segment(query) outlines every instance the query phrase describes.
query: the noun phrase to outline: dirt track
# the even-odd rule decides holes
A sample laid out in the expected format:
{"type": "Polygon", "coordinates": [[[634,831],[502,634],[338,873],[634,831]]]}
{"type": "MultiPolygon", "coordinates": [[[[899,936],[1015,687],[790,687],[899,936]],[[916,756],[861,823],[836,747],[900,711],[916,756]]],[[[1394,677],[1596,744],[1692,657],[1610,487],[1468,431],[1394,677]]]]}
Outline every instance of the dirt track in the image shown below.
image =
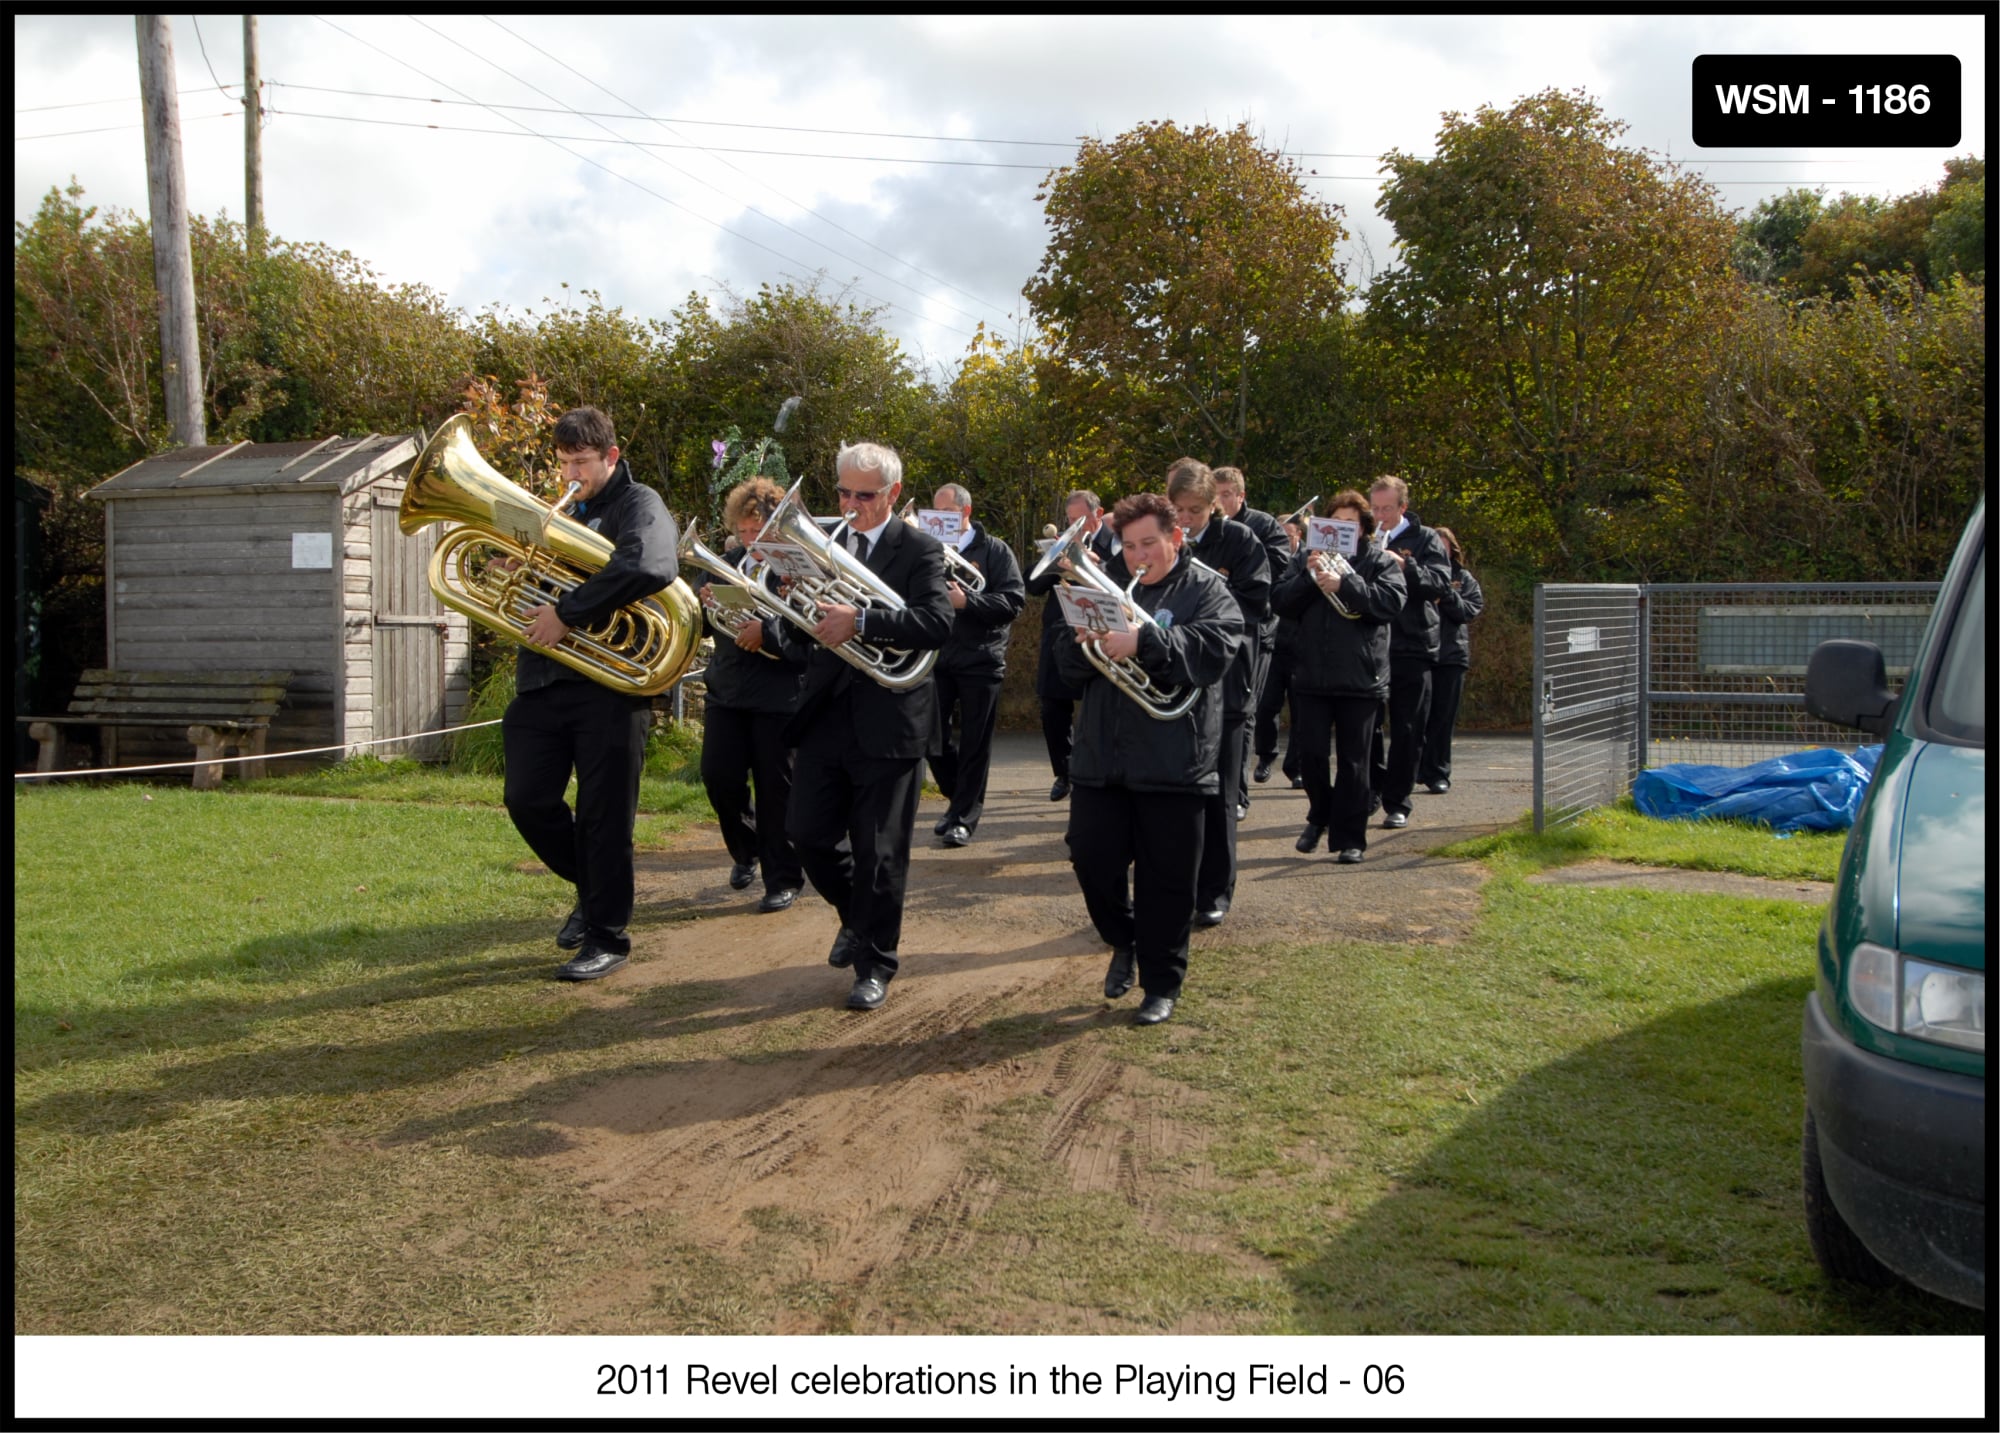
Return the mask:
{"type": "MultiPolygon", "coordinates": [[[[1111,1006],[1100,997],[1106,950],[1088,925],[1062,843],[1068,806],[1047,801],[1050,776],[1038,736],[1001,738],[983,823],[972,846],[945,850],[929,832],[943,805],[927,796],[918,817],[901,965],[885,1009],[864,1014],[840,1009],[851,978],[823,961],[838,921],[809,888],[788,913],[758,914],[758,889],[729,891],[727,858],[712,826],[682,834],[667,851],[641,852],[634,962],[612,979],[576,990],[575,999],[613,1006],[669,997],[678,983],[720,992],[662,1042],[663,1070],[601,1085],[548,1113],[554,1165],[612,1218],[656,1211],[672,1218],[679,1236],[721,1256],[737,1255],[774,1224],[812,1231],[767,1277],[774,1285],[803,1279],[861,1291],[859,1326],[896,1332],[894,1319],[867,1316],[866,1286],[875,1272],[949,1253],[960,1230],[998,1191],[964,1160],[966,1137],[995,1106],[1029,1092],[1047,1098],[1039,1150],[1079,1190],[1117,1192],[1147,1224],[1162,1167],[1179,1182],[1209,1178],[1196,1132],[1176,1115],[1197,1094],[1118,1059],[1122,1039],[1172,1040],[1176,1026],[1127,1030],[1137,994],[1111,1006]],[[1029,1011],[1054,1024],[1026,1050],[995,1052],[991,1024],[1029,1011]]],[[[1513,821],[1529,805],[1529,746],[1519,738],[1462,738],[1455,789],[1441,798],[1419,792],[1410,828],[1372,832],[1367,863],[1352,868],[1293,851],[1306,803],[1275,771],[1239,829],[1239,884],[1224,926],[1196,934],[1182,1014],[1198,1019],[1204,956],[1223,947],[1318,941],[1333,928],[1383,941],[1454,941],[1477,913],[1480,872],[1471,863],[1423,859],[1420,851],[1513,821]]],[[[558,1317],[564,1332],[615,1328],[654,1299],[662,1272],[636,1256],[625,1278],[589,1290],[558,1317]]],[[[1098,1321],[1088,1310],[1049,1311],[1037,1330],[1090,1331],[1098,1321]]],[[[816,1332],[824,1325],[801,1315],[785,1332],[816,1332]]]]}

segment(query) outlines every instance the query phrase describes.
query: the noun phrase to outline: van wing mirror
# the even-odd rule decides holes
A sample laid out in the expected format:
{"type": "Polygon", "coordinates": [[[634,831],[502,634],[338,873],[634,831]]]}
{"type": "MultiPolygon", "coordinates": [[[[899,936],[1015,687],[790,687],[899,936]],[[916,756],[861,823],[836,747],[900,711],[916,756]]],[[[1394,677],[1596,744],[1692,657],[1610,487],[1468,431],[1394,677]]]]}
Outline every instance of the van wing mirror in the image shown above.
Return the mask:
{"type": "Polygon", "coordinates": [[[1822,642],[1811,654],[1806,671],[1804,700],[1807,711],[1814,717],[1840,725],[1855,727],[1881,738],[1887,735],[1895,700],[1887,685],[1885,661],[1880,648],[1871,642],[1849,639],[1835,639],[1822,642]]]}

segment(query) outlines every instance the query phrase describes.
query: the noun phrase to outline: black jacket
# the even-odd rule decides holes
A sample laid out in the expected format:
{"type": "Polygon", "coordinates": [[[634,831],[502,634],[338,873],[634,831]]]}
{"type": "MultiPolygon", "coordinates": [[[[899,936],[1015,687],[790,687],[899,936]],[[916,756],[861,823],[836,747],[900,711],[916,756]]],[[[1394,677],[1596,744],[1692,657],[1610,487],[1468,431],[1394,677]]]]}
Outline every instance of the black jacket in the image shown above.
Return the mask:
{"type": "Polygon", "coordinates": [[[975,523],[974,537],[960,555],[980,570],[986,580],[983,592],[966,592],[966,605],[955,613],[950,637],[940,654],[937,669],[963,676],[1004,676],[1010,628],[1025,606],[1026,593],[1021,569],[1009,546],[975,523]]]}
{"type": "MultiPolygon", "coordinates": [[[[1269,565],[1269,579],[1274,590],[1287,574],[1291,560],[1290,545],[1282,525],[1274,515],[1245,505],[1235,520],[1250,528],[1264,547],[1269,565]]],[[[1276,615],[1274,611],[1261,626],[1267,645],[1276,628],[1276,615]]]]}
{"type": "Polygon", "coordinates": [[[1433,530],[1423,526],[1414,512],[1405,510],[1406,526],[1387,546],[1406,555],[1403,571],[1408,599],[1394,626],[1390,649],[1395,658],[1417,657],[1435,663],[1439,652],[1440,620],[1435,602],[1449,589],[1451,564],[1442,540],[1433,530]]]}
{"type": "Polygon", "coordinates": [[[1241,610],[1223,578],[1189,561],[1184,550],[1174,569],[1159,585],[1135,587],[1132,599],[1155,620],[1139,626],[1140,643],[1136,658],[1147,675],[1163,689],[1198,688],[1200,694],[1188,714],[1171,721],[1155,720],[1091,664],[1065,621],[1057,634],[1054,647],[1064,681],[1082,693],[1069,769],[1070,780],[1084,786],[1211,795],[1220,790],[1217,765],[1221,740],[1222,702],[1218,687],[1244,641],[1241,610]]]}
{"type": "MultiPolygon", "coordinates": [[[[1060,601],[1053,596],[1054,589],[1062,581],[1060,572],[1052,568],[1040,578],[1027,581],[1024,589],[1027,596],[1043,599],[1036,685],[1037,696],[1045,700],[1075,702],[1081,694],[1062,679],[1055,656],[1055,642],[1058,631],[1067,628],[1060,601]]],[[[1086,540],[1087,546],[1107,562],[1112,558],[1115,538],[1107,521],[1086,540]]]]}
{"type": "Polygon", "coordinates": [[[1436,600],[1440,618],[1440,651],[1435,664],[1442,666],[1469,667],[1469,637],[1467,626],[1484,611],[1483,592],[1476,578],[1467,568],[1453,564],[1452,586],[1436,600]]]}
{"type": "MultiPolygon", "coordinates": [[[[710,620],[715,646],[704,680],[711,705],[769,714],[790,714],[796,711],[805,665],[802,653],[789,652],[783,645],[777,629],[790,625],[779,617],[763,617],[764,644],[761,652],[748,652],[737,646],[733,637],[710,620]]],[[[740,570],[748,555],[740,546],[724,554],[724,560],[740,570]]],[[[697,575],[693,584],[697,595],[713,578],[705,570],[697,575]]],[[[766,576],[765,586],[775,588],[775,578],[766,576]]]]}
{"type": "MultiPolygon", "coordinates": [[[[566,515],[613,542],[615,549],[607,564],[554,604],[559,618],[571,628],[597,626],[619,608],[667,588],[678,576],[678,531],[659,494],[632,479],[627,461],[622,456],[600,494],[586,503],[580,503],[566,515]]],[[[516,687],[519,692],[532,691],[556,681],[589,681],[583,674],[523,646],[517,660],[516,687]]]]}
{"type": "Polygon", "coordinates": [[[1247,640],[1241,643],[1224,684],[1224,712],[1231,716],[1242,715],[1254,709],[1253,677],[1257,643],[1270,610],[1271,570],[1264,546],[1248,526],[1215,513],[1205,525],[1199,540],[1188,545],[1195,556],[1222,575],[1239,604],[1247,640]]]}
{"type": "MultiPolygon", "coordinates": [[[[806,672],[799,708],[784,733],[787,744],[796,747],[838,700],[851,702],[852,729],[860,756],[920,759],[930,744],[936,709],[934,685],[927,680],[903,691],[888,689],[827,649],[790,622],[779,633],[788,653],[805,658],[806,672]]],[[[904,610],[869,609],[863,641],[888,648],[917,651],[941,649],[949,636],[954,613],[947,594],[942,545],[910,523],[890,519],[866,561],[869,569],[904,600],[904,610]]]]}
{"type": "Polygon", "coordinates": [[[1388,694],[1391,629],[1407,606],[1404,570],[1385,554],[1368,545],[1350,560],[1355,574],[1343,580],[1340,595],[1349,610],[1361,614],[1354,618],[1343,617],[1316,585],[1306,561],[1296,563],[1274,597],[1278,610],[1299,623],[1292,660],[1291,689],[1311,695],[1377,698],[1388,694]]]}

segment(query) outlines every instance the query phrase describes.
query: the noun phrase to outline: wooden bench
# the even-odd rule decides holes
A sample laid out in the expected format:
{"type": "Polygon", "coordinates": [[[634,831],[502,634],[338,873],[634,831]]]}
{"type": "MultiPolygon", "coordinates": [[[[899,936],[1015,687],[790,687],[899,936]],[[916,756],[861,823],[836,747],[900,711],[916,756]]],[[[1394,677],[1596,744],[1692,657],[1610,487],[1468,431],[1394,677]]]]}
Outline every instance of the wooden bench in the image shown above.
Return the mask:
{"type": "MultiPolygon", "coordinates": [[[[276,714],[292,674],[286,671],[143,672],[94,669],[84,672],[65,716],[16,718],[29,724],[29,734],[40,743],[36,771],[61,770],[65,726],[183,728],[200,761],[215,760],[231,753],[261,757],[272,717],[276,714]]],[[[220,784],[225,767],[196,766],[192,777],[195,789],[212,789],[220,784]]],[[[251,779],[264,775],[262,760],[243,762],[242,775],[251,779]]]]}

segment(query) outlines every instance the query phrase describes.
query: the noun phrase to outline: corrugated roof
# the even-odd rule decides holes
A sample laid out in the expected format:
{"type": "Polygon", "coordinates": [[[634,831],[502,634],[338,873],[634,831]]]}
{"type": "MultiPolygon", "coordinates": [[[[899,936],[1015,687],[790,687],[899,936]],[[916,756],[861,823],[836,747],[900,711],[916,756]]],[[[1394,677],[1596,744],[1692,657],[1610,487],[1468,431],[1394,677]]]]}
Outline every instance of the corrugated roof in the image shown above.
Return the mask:
{"type": "Polygon", "coordinates": [[[408,435],[369,434],[355,438],[333,437],[316,441],[191,446],[148,457],[90,489],[88,496],[101,499],[131,495],[162,496],[170,493],[239,490],[351,491],[415,456],[418,440],[408,435]]]}

